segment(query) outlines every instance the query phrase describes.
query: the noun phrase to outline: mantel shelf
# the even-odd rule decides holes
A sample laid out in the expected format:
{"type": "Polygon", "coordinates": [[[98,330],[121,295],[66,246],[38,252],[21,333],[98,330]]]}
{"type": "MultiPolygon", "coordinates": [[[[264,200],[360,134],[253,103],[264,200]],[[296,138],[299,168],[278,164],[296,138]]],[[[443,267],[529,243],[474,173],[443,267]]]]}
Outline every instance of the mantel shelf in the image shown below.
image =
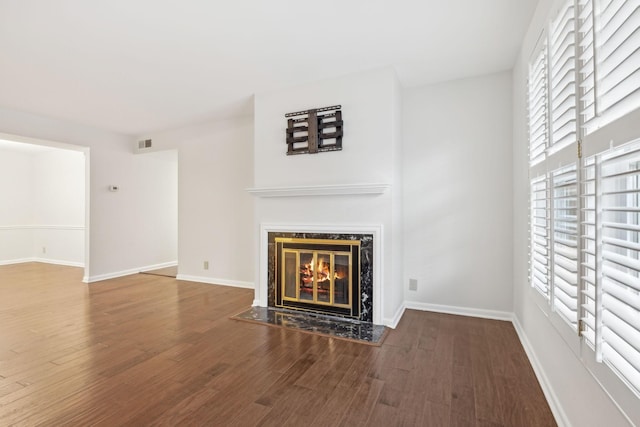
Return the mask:
{"type": "Polygon", "coordinates": [[[290,197],[313,196],[359,195],[378,195],[386,193],[390,186],[389,184],[373,184],[367,183],[365,184],[351,184],[331,185],[309,186],[273,187],[247,188],[247,191],[254,196],[259,197],[290,197]]]}

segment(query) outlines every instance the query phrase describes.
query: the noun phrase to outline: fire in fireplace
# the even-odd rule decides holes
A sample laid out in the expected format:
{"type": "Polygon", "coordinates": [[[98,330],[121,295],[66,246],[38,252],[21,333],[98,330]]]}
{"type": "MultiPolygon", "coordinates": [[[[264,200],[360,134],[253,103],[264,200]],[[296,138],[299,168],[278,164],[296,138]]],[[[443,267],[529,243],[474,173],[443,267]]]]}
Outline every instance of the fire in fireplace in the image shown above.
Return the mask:
{"type": "Polygon", "coordinates": [[[359,318],[360,314],[360,241],[294,238],[277,237],[275,241],[276,247],[275,273],[276,283],[276,306],[294,309],[327,313],[359,318]]]}

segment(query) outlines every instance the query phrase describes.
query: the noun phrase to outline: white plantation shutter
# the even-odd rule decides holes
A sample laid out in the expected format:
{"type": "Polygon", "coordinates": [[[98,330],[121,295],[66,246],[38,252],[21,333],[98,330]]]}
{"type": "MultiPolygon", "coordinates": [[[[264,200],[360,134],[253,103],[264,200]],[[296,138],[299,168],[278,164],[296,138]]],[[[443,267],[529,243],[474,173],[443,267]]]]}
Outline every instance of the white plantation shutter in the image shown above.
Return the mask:
{"type": "MultiPolygon", "coordinates": [[[[530,176],[538,176],[530,181],[530,284],[549,301],[551,320],[563,319],[594,352],[596,362],[603,362],[640,398],[640,138],[640,83],[640,0],[563,0],[533,51],[529,65],[527,99],[529,126],[530,176]]],[[[609,375],[600,371],[595,374],[610,382],[609,375]]]]}
{"type": "Polygon", "coordinates": [[[598,128],[610,123],[640,106],[640,0],[579,0],[579,31],[581,38],[579,53],[581,82],[580,98],[583,110],[582,114],[587,135],[598,128]]]}
{"type": "Polygon", "coordinates": [[[600,156],[598,166],[601,179],[598,200],[602,221],[600,225],[602,232],[602,270],[601,274],[602,286],[602,359],[608,364],[633,388],[636,393],[640,393],[640,141],[610,151],[600,156]]]}
{"type": "Polygon", "coordinates": [[[530,216],[531,220],[530,228],[531,232],[530,239],[530,285],[547,298],[549,298],[550,269],[549,250],[550,241],[549,220],[549,199],[546,176],[541,176],[531,180],[531,212],[530,216]]]}
{"type": "Polygon", "coordinates": [[[596,59],[600,70],[598,74],[600,106],[601,110],[611,116],[609,120],[617,118],[638,106],[640,91],[640,0],[598,0],[600,18],[596,23],[596,38],[599,54],[596,59]]]}
{"type": "Polygon", "coordinates": [[[578,93],[580,98],[582,122],[586,125],[592,124],[596,116],[595,73],[594,34],[594,15],[593,0],[578,0],[579,15],[578,22],[578,31],[580,39],[578,47],[580,89],[578,93]]]}
{"type": "Polygon", "coordinates": [[[559,148],[577,141],[576,83],[576,42],[575,19],[575,8],[573,0],[565,3],[555,20],[551,23],[550,48],[550,105],[551,110],[550,133],[550,145],[559,148]]]}
{"type": "Polygon", "coordinates": [[[546,42],[535,58],[529,69],[528,94],[529,142],[530,162],[535,163],[542,161],[545,157],[545,153],[548,143],[548,120],[547,97],[547,77],[546,42]]]}
{"type": "Polygon", "coordinates": [[[581,234],[582,244],[581,271],[582,287],[581,291],[582,323],[581,334],[592,349],[596,349],[596,332],[597,326],[596,319],[600,319],[600,314],[597,314],[597,300],[599,300],[597,292],[597,272],[596,209],[596,169],[595,156],[584,160],[582,175],[582,221],[581,234]]]}
{"type": "Polygon", "coordinates": [[[578,273],[578,200],[577,175],[576,164],[551,173],[552,184],[553,222],[553,308],[573,329],[577,329],[578,273]]]}

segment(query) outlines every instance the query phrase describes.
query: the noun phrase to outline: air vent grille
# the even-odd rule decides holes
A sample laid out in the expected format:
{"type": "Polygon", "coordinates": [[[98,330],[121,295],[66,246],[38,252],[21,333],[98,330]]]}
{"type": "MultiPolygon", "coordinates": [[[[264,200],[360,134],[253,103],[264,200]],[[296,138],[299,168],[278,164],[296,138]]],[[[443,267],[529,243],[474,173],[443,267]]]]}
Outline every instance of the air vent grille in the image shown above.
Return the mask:
{"type": "Polygon", "coordinates": [[[144,149],[151,148],[152,146],[152,140],[150,139],[145,139],[147,140],[142,140],[138,141],[138,148],[140,149],[144,149]]]}

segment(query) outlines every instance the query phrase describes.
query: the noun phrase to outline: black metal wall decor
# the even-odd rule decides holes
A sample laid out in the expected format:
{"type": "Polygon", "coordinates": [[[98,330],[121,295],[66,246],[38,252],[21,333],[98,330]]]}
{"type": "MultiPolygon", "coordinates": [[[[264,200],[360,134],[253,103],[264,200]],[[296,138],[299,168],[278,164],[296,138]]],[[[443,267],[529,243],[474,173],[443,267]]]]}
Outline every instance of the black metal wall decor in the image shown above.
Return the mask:
{"type": "Polygon", "coordinates": [[[335,106],[325,107],[290,113],[285,115],[288,120],[288,124],[286,132],[286,141],[288,148],[286,155],[310,153],[315,153],[327,151],[337,151],[342,150],[343,124],[340,104],[335,106]],[[295,118],[298,116],[306,116],[302,117],[295,118]]]}

